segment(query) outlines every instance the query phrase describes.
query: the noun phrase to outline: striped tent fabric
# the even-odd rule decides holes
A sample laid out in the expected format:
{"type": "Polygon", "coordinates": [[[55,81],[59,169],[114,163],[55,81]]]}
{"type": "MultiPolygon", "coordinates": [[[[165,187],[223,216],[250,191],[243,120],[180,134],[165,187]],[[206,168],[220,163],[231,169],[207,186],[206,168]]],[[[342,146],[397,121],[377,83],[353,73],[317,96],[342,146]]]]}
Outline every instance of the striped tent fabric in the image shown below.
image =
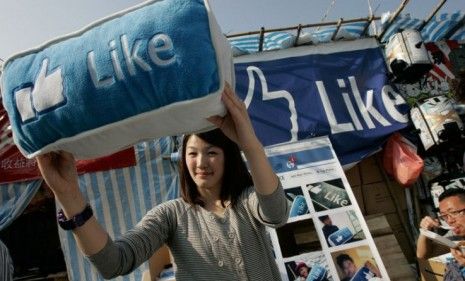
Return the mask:
{"type": "MultiPolygon", "coordinates": [[[[271,32],[264,35],[263,46],[263,51],[269,51],[289,48],[293,46],[297,36],[288,32],[271,32]]],[[[259,51],[260,35],[256,35],[252,36],[247,36],[229,39],[233,51],[233,55],[237,56],[254,53],[259,51]]],[[[302,33],[299,37],[298,44],[307,44],[309,43],[314,44],[330,42],[336,27],[325,27],[310,33],[302,33]]],[[[336,36],[336,40],[345,39],[353,39],[360,38],[365,27],[366,23],[362,22],[360,23],[342,24],[336,36]]]]}
{"type": "MultiPolygon", "coordinates": [[[[135,146],[137,166],[114,170],[85,174],[79,177],[80,184],[82,192],[86,195],[94,211],[96,218],[106,229],[111,237],[115,238],[133,227],[150,209],[156,205],[179,196],[177,169],[174,163],[169,158],[174,149],[174,142],[172,138],[162,138],[154,141],[141,143],[135,146]]],[[[103,280],[92,266],[88,260],[83,257],[78,248],[71,232],[67,232],[60,229],[59,234],[70,280],[78,281],[83,280],[103,280]]],[[[143,271],[148,269],[147,262],[130,274],[113,280],[136,281],[141,280],[143,271]]]]}
{"type": "MultiPolygon", "coordinates": [[[[273,32],[264,34],[263,50],[266,51],[282,49],[285,49],[290,47],[294,44],[295,36],[289,33],[285,32],[273,32]]],[[[251,53],[258,52],[259,48],[260,37],[258,34],[253,36],[247,36],[236,38],[230,39],[229,41],[232,47],[234,57],[235,56],[242,55],[251,53]]]]}
{"type": "MultiPolygon", "coordinates": [[[[5,184],[0,184],[0,230],[4,229],[8,226],[23,212],[38,190],[41,184],[41,181],[29,181],[24,182],[5,184]]],[[[0,156],[2,154],[14,146],[13,138],[9,120],[0,97],[0,156]]],[[[0,164],[1,168],[6,167],[13,164],[5,162],[5,159],[0,159],[0,164]]]]}
{"type": "MultiPolygon", "coordinates": [[[[465,14],[464,14],[459,11],[451,14],[446,13],[434,16],[421,31],[421,35],[425,42],[433,42],[441,40],[448,34],[448,32],[464,19],[465,14]]],[[[381,42],[386,42],[392,35],[401,30],[410,29],[418,29],[423,21],[419,19],[412,18],[408,15],[404,16],[401,15],[391,24],[381,40],[381,42]]],[[[465,40],[465,28],[462,21],[462,27],[453,34],[450,38],[452,40],[465,40]]]]}
{"type": "Polygon", "coordinates": [[[0,98],[0,155],[5,151],[11,148],[14,144],[9,120],[5,109],[4,109],[1,97],[0,98]]]}
{"type": "Polygon", "coordinates": [[[2,230],[9,226],[26,208],[31,201],[34,196],[37,192],[42,182],[40,179],[35,181],[23,182],[18,183],[2,184],[0,186],[0,230],[2,230]]]}
{"type": "Polygon", "coordinates": [[[422,22],[422,20],[414,18],[412,18],[408,15],[402,16],[404,15],[400,15],[388,28],[383,37],[381,38],[381,42],[387,42],[389,38],[400,30],[411,29],[417,29],[421,26],[422,22]]]}
{"type": "Polygon", "coordinates": [[[0,280],[7,281],[12,281],[13,279],[13,274],[14,270],[13,263],[10,256],[9,251],[5,244],[0,240],[0,280]]]}
{"type": "MultiPolygon", "coordinates": [[[[9,226],[26,208],[40,187],[42,180],[26,181],[14,183],[6,183],[0,184],[0,230],[2,230],[9,226]]],[[[15,146],[13,140],[13,138],[9,120],[0,97],[0,156],[2,155],[15,146]]],[[[12,163],[5,159],[0,157],[0,169],[8,169],[12,166],[19,165],[22,163],[12,163]]]]}
{"type": "MultiPolygon", "coordinates": [[[[443,40],[448,33],[459,24],[463,25],[450,36],[449,40],[465,40],[465,29],[464,20],[465,14],[459,12],[450,14],[446,13],[433,17],[421,31],[422,36],[425,42],[433,42],[443,40]]],[[[263,51],[269,51],[289,48],[293,46],[297,36],[288,32],[271,32],[264,34],[263,51]]],[[[259,34],[252,36],[246,36],[228,39],[233,49],[233,55],[238,56],[259,52],[259,34]]],[[[302,32],[299,37],[298,45],[307,44],[329,43],[336,29],[336,26],[329,26],[307,32],[302,32]]],[[[400,30],[411,29],[417,29],[423,24],[423,19],[411,18],[409,14],[398,16],[394,22],[390,25],[380,41],[385,42],[394,34],[400,30]]],[[[342,24],[334,40],[345,40],[358,39],[364,37],[363,32],[367,23],[365,22],[350,23],[342,24]]]]}
{"type": "MultiPolygon", "coordinates": [[[[359,22],[357,23],[342,24],[336,35],[335,40],[347,39],[354,39],[361,38],[363,32],[367,23],[365,22],[359,22]]],[[[313,36],[317,38],[318,42],[313,42],[314,44],[319,43],[323,43],[330,42],[333,35],[336,30],[336,26],[327,27],[321,28],[312,33],[313,36]]]]}
{"type": "MultiPolygon", "coordinates": [[[[433,18],[425,27],[422,31],[422,35],[423,39],[427,42],[434,42],[443,39],[446,34],[455,26],[465,18],[465,13],[457,12],[452,14],[442,14],[433,18]]],[[[459,31],[455,32],[450,39],[460,40],[465,38],[464,27],[463,25],[459,31]],[[460,33],[461,33],[463,37],[460,37],[460,33]]]]}
{"type": "Polygon", "coordinates": [[[463,25],[455,32],[454,33],[450,38],[450,40],[462,41],[465,40],[465,25],[463,25]]]}

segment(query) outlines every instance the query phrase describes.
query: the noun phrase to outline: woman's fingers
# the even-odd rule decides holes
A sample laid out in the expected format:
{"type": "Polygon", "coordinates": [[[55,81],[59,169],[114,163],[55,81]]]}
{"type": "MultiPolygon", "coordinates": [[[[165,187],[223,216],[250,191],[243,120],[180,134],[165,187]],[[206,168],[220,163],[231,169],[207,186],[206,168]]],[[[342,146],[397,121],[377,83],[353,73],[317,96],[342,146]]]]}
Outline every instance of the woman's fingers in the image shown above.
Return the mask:
{"type": "Polygon", "coordinates": [[[229,111],[234,111],[238,113],[242,113],[246,112],[246,109],[244,104],[234,92],[231,87],[230,87],[227,83],[223,92],[222,99],[229,111]]]}
{"type": "Polygon", "coordinates": [[[217,115],[216,116],[212,116],[207,118],[207,120],[213,124],[217,127],[221,129],[223,125],[224,119],[225,118],[217,115]]]}

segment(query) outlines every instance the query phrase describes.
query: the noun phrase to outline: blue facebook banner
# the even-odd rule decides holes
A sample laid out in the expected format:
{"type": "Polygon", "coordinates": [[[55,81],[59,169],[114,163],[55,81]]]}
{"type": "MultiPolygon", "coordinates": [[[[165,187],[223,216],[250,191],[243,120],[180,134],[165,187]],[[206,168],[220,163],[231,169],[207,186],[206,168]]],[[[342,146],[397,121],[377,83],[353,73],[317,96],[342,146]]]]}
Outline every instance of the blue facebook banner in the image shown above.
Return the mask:
{"type": "Polygon", "coordinates": [[[356,162],[379,148],[390,133],[406,127],[408,120],[407,113],[409,108],[404,100],[388,82],[387,71],[384,58],[381,50],[373,38],[355,41],[324,44],[320,46],[308,46],[250,56],[239,57],[235,62],[236,80],[236,91],[246,104],[257,134],[265,146],[269,145],[326,135],[328,135],[342,165],[356,162]]]}

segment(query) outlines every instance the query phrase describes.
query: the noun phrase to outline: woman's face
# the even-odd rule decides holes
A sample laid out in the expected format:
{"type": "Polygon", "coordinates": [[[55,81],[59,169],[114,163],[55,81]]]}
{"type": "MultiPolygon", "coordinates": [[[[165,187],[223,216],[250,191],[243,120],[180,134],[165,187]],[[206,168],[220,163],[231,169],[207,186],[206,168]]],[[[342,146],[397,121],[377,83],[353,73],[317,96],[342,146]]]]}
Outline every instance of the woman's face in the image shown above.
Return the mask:
{"type": "Polygon", "coordinates": [[[219,147],[211,145],[195,135],[191,135],[186,144],[186,152],[185,158],[187,167],[190,175],[197,186],[198,189],[208,189],[212,190],[221,188],[224,171],[224,151],[219,147]]]}

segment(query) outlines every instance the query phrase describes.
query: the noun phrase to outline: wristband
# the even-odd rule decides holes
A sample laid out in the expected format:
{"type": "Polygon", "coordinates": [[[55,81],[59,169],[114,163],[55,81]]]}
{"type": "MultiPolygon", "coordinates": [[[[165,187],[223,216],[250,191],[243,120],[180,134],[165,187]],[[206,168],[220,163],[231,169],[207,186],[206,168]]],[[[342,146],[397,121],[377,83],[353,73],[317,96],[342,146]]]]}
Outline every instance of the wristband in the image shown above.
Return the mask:
{"type": "Polygon", "coordinates": [[[86,221],[92,217],[93,213],[91,206],[88,203],[82,212],[77,214],[71,218],[67,219],[63,211],[64,210],[59,210],[57,217],[58,223],[62,229],[67,230],[72,230],[83,225],[86,221]]]}

